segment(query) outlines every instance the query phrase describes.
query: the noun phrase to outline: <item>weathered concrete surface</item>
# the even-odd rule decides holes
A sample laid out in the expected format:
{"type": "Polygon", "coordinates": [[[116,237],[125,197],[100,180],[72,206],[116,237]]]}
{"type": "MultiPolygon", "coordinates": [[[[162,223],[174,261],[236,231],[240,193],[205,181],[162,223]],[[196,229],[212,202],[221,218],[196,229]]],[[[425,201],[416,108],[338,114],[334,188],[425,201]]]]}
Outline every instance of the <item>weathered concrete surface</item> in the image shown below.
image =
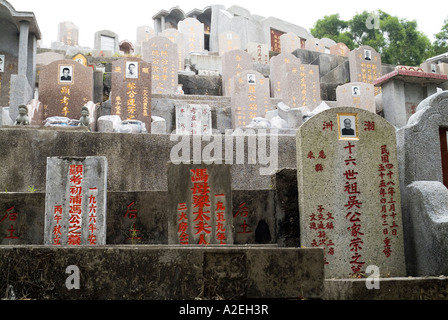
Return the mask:
{"type": "Polygon", "coordinates": [[[367,289],[366,285],[366,281],[373,284],[373,279],[351,279],[325,280],[325,288],[323,298],[325,300],[448,300],[448,277],[441,276],[439,277],[420,277],[414,278],[410,277],[390,278],[379,278],[379,289],[367,289]]]}
{"type": "Polygon", "coordinates": [[[250,247],[213,247],[147,246],[112,246],[68,248],[52,248],[41,246],[0,246],[0,292],[5,293],[11,284],[17,299],[24,298],[42,300],[102,300],[106,299],[119,300],[181,300],[198,298],[208,300],[223,299],[230,300],[250,298],[278,298],[297,299],[301,298],[318,299],[322,297],[324,284],[323,253],[321,249],[284,248],[254,246],[250,247]],[[67,289],[66,280],[72,284],[73,271],[66,272],[67,266],[77,266],[79,271],[79,289],[67,289]]]}

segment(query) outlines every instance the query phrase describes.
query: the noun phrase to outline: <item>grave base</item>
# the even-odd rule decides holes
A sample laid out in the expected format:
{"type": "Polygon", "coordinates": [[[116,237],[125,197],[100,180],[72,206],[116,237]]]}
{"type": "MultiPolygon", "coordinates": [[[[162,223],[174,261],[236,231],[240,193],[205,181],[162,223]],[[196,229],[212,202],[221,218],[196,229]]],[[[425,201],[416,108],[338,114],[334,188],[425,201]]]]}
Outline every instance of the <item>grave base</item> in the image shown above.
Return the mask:
{"type": "Polygon", "coordinates": [[[321,299],[324,286],[323,251],[319,249],[297,248],[281,248],[274,246],[225,246],[193,247],[141,245],[137,246],[102,246],[96,247],[58,248],[42,246],[0,246],[0,286],[1,298],[8,298],[3,296],[11,285],[17,299],[56,300],[190,300],[196,299],[211,300],[224,299],[229,300],[252,299],[321,299]],[[72,270],[79,271],[79,288],[77,284],[76,273],[72,270]]]}
{"type": "Polygon", "coordinates": [[[379,289],[367,289],[366,285],[366,281],[373,285],[373,280],[369,279],[325,279],[325,288],[323,298],[325,300],[448,300],[448,277],[444,276],[438,277],[411,277],[379,278],[379,289]]]}

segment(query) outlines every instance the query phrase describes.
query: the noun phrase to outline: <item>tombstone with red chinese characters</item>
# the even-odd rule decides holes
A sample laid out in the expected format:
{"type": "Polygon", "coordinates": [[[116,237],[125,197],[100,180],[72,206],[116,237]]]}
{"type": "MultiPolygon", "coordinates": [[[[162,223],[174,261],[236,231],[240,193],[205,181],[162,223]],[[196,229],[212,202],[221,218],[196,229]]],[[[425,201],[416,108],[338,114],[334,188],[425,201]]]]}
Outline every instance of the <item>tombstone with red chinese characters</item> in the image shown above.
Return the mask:
{"type": "Polygon", "coordinates": [[[320,247],[324,248],[325,273],[327,278],[341,278],[363,275],[369,265],[378,266],[381,276],[389,275],[397,277],[406,275],[404,253],[401,201],[395,127],[378,115],[362,109],[350,107],[337,107],[322,112],[310,119],[299,128],[297,135],[297,168],[300,218],[301,245],[307,247],[320,247]]]}
{"type": "Polygon", "coordinates": [[[203,245],[216,244],[220,245],[233,244],[233,230],[232,199],[230,173],[230,166],[225,164],[177,164],[168,162],[168,197],[169,201],[168,244],[193,245],[203,245]]]}
{"type": "Polygon", "coordinates": [[[47,162],[46,195],[45,206],[45,223],[44,244],[52,246],[106,245],[106,226],[107,170],[108,166],[106,157],[48,157],[47,162]]]}
{"type": "Polygon", "coordinates": [[[210,106],[206,105],[194,104],[181,104],[176,106],[176,134],[208,135],[212,134],[212,125],[211,110],[210,106]]]}
{"type": "Polygon", "coordinates": [[[112,103],[111,114],[120,116],[122,120],[138,120],[144,123],[148,132],[150,132],[151,120],[151,92],[152,88],[151,81],[151,64],[138,58],[122,58],[112,63],[112,84],[111,99],[112,103]]]}

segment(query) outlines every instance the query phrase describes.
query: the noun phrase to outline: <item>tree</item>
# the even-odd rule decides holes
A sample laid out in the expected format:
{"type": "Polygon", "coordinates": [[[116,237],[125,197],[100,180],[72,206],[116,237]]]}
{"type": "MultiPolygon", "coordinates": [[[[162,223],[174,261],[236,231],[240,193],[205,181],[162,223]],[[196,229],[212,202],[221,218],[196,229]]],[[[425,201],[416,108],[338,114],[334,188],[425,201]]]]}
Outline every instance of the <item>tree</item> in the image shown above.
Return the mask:
{"type": "Polygon", "coordinates": [[[435,41],[433,42],[432,49],[432,56],[436,56],[448,52],[448,16],[444,21],[444,25],[439,33],[435,34],[435,41]]]}
{"type": "MultiPolygon", "coordinates": [[[[400,19],[378,9],[378,12],[369,12],[365,11],[355,15],[348,21],[341,20],[338,15],[326,16],[322,19],[318,20],[311,32],[317,38],[324,36],[329,38],[337,42],[343,42],[351,49],[365,45],[370,46],[382,55],[382,62],[386,64],[418,66],[427,58],[431,48],[430,39],[421,32],[417,30],[417,24],[415,20],[409,21],[405,19],[400,19]],[[373,21],[379,21],[379,25],[371,22],[373,21]]],[[[448,32],[439,38],[448,40],[448,32]]]]}

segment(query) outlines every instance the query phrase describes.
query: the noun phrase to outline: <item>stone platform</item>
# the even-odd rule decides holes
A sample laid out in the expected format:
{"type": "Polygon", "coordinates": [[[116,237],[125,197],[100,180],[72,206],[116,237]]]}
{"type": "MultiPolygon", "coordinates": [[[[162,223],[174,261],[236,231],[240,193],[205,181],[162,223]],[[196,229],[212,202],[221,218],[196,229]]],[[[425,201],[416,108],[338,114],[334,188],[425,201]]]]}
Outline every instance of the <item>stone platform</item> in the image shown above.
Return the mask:
{"type": "Polygon", "coordinates": [[[189,300],[202,299],[206,300],[277,299],[322,299],[324,284],[323,250],[303,248],[279,248],[275,246],[210,246],[206,247],[156,246],[147,245],[135,246],[109,246],[61,248],[41,246],[0,246],[0,291],[2,296],[11,285],[17,299],[56,300],[189,300]],[[73,269],[79,269],[79,288],[67,288],[75,283],[73,269]]]}

